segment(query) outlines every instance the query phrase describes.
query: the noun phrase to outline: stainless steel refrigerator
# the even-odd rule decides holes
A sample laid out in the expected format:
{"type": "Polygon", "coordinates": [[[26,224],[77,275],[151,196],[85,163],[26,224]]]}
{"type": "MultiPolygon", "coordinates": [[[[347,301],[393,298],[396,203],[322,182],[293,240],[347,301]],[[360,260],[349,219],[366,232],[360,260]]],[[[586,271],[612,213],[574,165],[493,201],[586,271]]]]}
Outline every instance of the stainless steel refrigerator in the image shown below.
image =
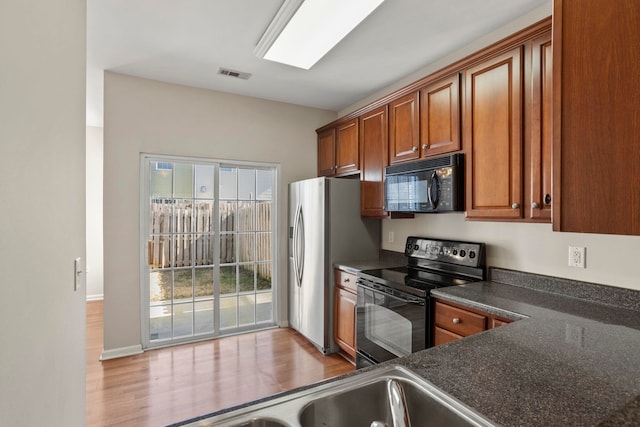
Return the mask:
{"type": "Polygon", "coordinates": [[[329,178],[320,177],[296,182],[289,184],[289,320],[289,325],[301,333],[324,354],[334,352],[338,349],[333,339],[333,305],[334,285],[333,263],[348,260],[367,260],[378,259],[380,244],[380,220],[362,219],[360,215],[360,183],[359,179],[329,178]]]}

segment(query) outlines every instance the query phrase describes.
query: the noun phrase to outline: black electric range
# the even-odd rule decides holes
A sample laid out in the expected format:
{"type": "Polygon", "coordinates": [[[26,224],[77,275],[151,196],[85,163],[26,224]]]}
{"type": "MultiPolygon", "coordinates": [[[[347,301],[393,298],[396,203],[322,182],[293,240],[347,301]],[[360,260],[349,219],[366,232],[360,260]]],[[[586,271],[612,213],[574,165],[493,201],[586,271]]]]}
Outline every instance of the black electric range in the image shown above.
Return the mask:
{"type": "Polygon", "coordinates": [[[356,338],[357,354],[356,363],[358,368],[378,363],[415,352],[433,346],[433,303],[429,294],[432,289],[463,284],[486,279],[485,252],[485,245],[481,243],[441,240],[411,236],[406,239],[405,254],[407,261],[407,266],[362,271],[358,275],[356,322],[356,338]]]}

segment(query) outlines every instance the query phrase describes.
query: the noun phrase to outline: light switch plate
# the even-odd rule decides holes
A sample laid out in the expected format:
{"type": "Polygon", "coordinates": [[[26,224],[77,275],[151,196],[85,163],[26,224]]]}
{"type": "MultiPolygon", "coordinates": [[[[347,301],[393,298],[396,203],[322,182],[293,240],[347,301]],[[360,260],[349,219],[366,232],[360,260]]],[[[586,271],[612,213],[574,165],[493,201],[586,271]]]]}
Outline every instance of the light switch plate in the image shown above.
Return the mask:
{"type": "Polygon", "coordinates": [[[83,270],[82,266],[82,262],[81,258],[76,258],[74,261],[74,291],[78,291],[80,289],[82,277],[83,270]]]}

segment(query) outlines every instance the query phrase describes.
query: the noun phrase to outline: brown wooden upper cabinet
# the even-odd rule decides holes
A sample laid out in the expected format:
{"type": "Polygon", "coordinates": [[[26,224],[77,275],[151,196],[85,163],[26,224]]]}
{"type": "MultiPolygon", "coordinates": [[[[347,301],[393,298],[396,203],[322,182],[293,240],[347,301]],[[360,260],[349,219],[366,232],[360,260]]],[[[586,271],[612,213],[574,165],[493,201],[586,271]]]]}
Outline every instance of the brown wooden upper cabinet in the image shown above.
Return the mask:
{"type": "Polygon", "coordinates": [[[548,32],[530,41],[530,54],[526,58],[532,62],[527,68],[531,70],[531,84],[526,94],[529,108],[525,110],[526,116],[525,129],[529,130],[525,139],[525,164],[528,168],[528,172],[525,176],[525,217],[534,220],[551,221],[552,185],[552,164],[551,160],[552,146],[552,58],[551,32],[548,32]]]}
{"type": "Polygon", "coordinates": [[[469,155],[466,160],[466,213],[468,218],[495,218],[502,219],[521,218],[523,201],[522,186],[522,157],[523,145],[522,122],[523,96],[522,90],[523,80],[523,47],[519,46],[491,59],[481,62],[465,71],[464,134],[469,155]]]}
{"type": "Polygon", "coordinates": [[[352,174],[359,171],[359,138],[358,117],[347,122],[341,124],[334,128],[328,129],[318,134],[318,176],[339,176],[352,174]]]}
{"type": "Polygon", "coordinates": [[[638,58],[640,9],[639,0],[588,0],[554,0],[553,41],[554,45],[553,60],[553,152],[554,194],[553,227],[555,231],[635,235],[640,235],[640,65],[638,58]]]}
{"type": "Polygon", "coordinates": [[[416,91],[392,101],[388,104],[389,112],[389,163],[392,164],[417,159],[420,157],[419,144],[419,93],[416,91]]]}
{"type": "MultiPolygon", "coordinates": [[[[551,47],[551,18],[548,18],[398,91],[325,127],[318,135],[318,175],[348,175],[361,172],[361,216],[382,218],[389,216],[384,210],[384,168],[389,165],[462,150],[465,154],[466,217],[473,220],[490,220],[550,222],[553,202],[554,228],[588,231],[580,224],[596,220],[595,213],[577,212],[586,195],[579,199],[570,194],[569,206],[561,219],[556,219],[559,181],[565,181],[565,175],[560,176],[556,142],[557,122],[554,94],[557,86],[555,61],[558,53],[551,47]],[[552,189],[552,168],[555,183],[552,189]]],[[[562,151],[562,169],[581,184],[599,168],[595,160],[608,162],[609,153],[601,146],[601,155],[595,156],[595,148],[589,147],[590,157],[586,158],[576,142],[574,147],[562,151]],[[576,164],[590,164],[584,171],[575,171],[576,164]]],[[[640,232],[640,196],[626,192],[624,218],[616,219],[615,224],[626,222],[627,230],[631,223],[640,232]]],[[[621,180],[596,193],[589,191],[589,202],[603,196],[606,206],[622,203],[615,195],[630,187],[621,180]]],[[[640,161],[614,171],[629,174],[630,184],[640,184],[640,161]]],[[[640,144],[629,144],[622,148],[617,144],[614,151],[626,154],[622,162],[640,156],[640,144]]],[[[620,132],[630,142],[640,133],[640,121],[625,115],[629,133],[620,132]]],[[[563,112],[586,112],[595,98],[581,97],[579,106],[563,105],[563,112]]],[[[632,92],[640,85],[639,80],[626,70],[632,92]]],[[[589,120],[577,121],[572,132],[578,132],[578,122],[598,123],[598,118],[589,116],[589,120]]],[[[601,187],[611,176],[618,177],[608,169],[607,179],[598,181],[601,187]]],[[[605,228],[613,233],[623,233],[616,226],[605,228]]],[[[581,78],[577,70],[566,82],[581,78]]],[[[605,138],[600,131],[600,142],[618,140],[605,138]]],[[[603,116],[613,122],[613,112],[603,116]]],[[[584,63],[596,67],[585,56],[584,63]]],[[[580,65],[571,65],[576,70],[582,69],[580,65]]],[[[638,111],[635,105],[629,111],[638,111]]]]}
{"type": "Polygon", "coordinates": [[[546,31],[506,53],[470,68],[465,74],[464,138],[467,145],[467,217],[474,219],[488,219],[521,220],[535,222],[550,222],[552,201],[551,171],[552,133],[552,51],[550,31],[546,31]]]}
{"type": "Polygon", "coordinates": [[[358,117],[340,125],[336,129],[336,175],[340,175],[353,172],[357,172],[359,168],[359,136],[358,117]]]}
{"type": "Polygon", "coordinates": [[[421,157],[425,157],[461,150],[460,127],[460,73],[455,74],[432,83],[420,90],[420,149],[421,157]]]}
{"type": "Polygon", "coordinates": [[[366,217],[382,218],[388,216],[384,209],[384,170],[388,163],[388,144],[387,139],[388,131],[387,107],[383,106],[360,116],[361,192],[361,216],[366,217]]]}
{"type": "Polygon", "coordinates": [[[317,170],[318,176],[331,176],[335,174],[335,128],[331,128],[318,134],[317,141],[317,152],[318,150],[317,159],[318,165],[317,170]]]}

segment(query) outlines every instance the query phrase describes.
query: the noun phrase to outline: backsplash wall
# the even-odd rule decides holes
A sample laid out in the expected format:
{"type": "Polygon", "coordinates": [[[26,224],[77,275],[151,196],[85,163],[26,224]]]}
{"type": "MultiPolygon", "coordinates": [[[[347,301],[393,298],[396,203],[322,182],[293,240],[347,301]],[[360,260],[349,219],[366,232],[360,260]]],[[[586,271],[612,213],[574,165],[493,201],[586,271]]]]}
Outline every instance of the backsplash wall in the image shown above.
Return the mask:
{"type": "Polygon", "coordinates": [[[414,219],[391,219],[382,221],[382,249],[402,252],[407,236],[413,235],[425,237],[483,242],[487,244],[487,265],[535,273],[640,290],[640,272],[638,268],[640,251],[640,236],[627,236],[553,232],[550,224],[465,221],[464,214],[457,213],[449,214],[417,214],[414,219]],[[586,247],[586,270],[568,266],[568,249],[569,245],[586,247]],[[393,242],[389,241],[389,232],[393,233],[393,242]]]}

